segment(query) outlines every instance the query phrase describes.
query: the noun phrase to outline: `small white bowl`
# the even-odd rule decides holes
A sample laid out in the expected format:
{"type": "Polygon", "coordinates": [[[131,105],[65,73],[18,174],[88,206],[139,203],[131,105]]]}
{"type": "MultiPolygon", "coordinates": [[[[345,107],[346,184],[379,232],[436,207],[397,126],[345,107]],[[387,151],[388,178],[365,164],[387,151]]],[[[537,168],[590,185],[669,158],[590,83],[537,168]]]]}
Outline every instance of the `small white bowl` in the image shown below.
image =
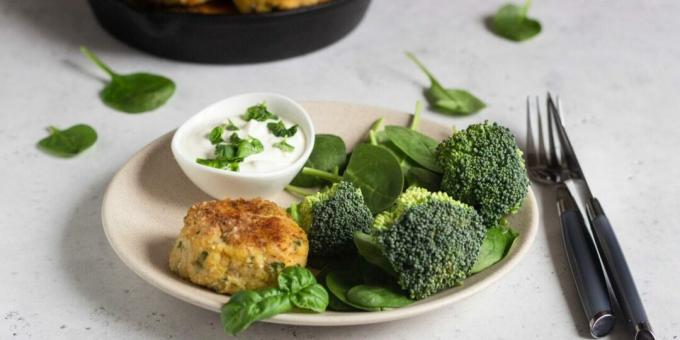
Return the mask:
{"type": "Polygon", "coordinates": [[[171,147],[174,157],[182,170],[193,183],[212,197],[219,199],[230,197],[234,198],[238,197],[243,198],[267,197],[280,192],[295,176],[302,168],[312,152],[315,132],[310,116],[302,106],[293,100],[283,95],[272,93],[247,93],[227,98],[211,105],[189,119],[178,128],[173,137],[171,147]],[[270,172],[256,173],[247,173],[216,169],[196,163],[196,158],[182,148],[182,142],[196,127],[207,121],[223,120],[235,112],[239,114],[244,113],[248,107],[258,104],[264,102],[273,113],[287,120],[299,125],[299,130],[305,135],[305,150],[295,162],[284,168],[270,172]]]}

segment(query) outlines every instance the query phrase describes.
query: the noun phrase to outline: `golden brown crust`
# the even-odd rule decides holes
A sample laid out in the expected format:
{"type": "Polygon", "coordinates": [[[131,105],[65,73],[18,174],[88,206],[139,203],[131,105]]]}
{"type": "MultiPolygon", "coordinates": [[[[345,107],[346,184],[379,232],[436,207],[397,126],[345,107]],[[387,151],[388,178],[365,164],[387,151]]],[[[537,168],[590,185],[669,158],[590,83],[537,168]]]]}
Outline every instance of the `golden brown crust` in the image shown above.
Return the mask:
{"type": "Polygon", "coordinates": [[[295,265],[305,266],[308,252],[308,243],[306,234],[285,212],[273,202],[261,199],[246,200],[242,199],[200,202],[193,205],[184,219],[184,226],[170,255],[170,268],[181,276],[195,283],[209,287],[221,293],[232,293],[242,289],[256,289],[273,284],[279,267],[295,265]]]}

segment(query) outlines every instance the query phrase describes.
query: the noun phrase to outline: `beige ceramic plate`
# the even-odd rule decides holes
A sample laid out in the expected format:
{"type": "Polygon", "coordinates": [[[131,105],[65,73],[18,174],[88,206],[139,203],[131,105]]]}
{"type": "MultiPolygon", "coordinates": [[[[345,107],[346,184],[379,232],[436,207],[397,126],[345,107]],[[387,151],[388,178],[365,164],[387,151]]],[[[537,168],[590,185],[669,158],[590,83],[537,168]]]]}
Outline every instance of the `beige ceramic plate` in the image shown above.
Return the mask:
{"type": "MultiPolygon", "coordinates": [[[[118,171],[110,183],[103,201],[102,218],[104,229],[112,247],[125,264],[145,280],[170,295],[200,307],[217,312],[229,298],[183,280],[169,271],[168,256],[174,239],[182,228],[184,215],[193,202],[211,199],[187,179],[174,160],[170,148],[172,133],[168,133],[142,149],[118,171]]],[[[446,290],[406,307],[382,312],[356,312],[348,313],[328,312],[320,314],[302,314],[290,313],[279,315],[267,321],[286,324],[327,326],[351,325],[383,322],[409,317],[432,310],[465,298],[485,288],[510,271],[528,251],[535,237],[538,226],[538,211],[534,195],[530,190],[521,210],[510,218],[510,225],[521,233],[509,254],[500,262],[482,272],[467,279],[463,285],[446,290]]],[[[387,124],[407,125],[410,115],[400,112],[381,108],[334,102],[308,102],[303,104],[311,115],[318,133],[333,133],[342,137],[350,148],[361,139],[372,122],[379,117],[385,117],[387,124]]],[[[443,139],[450,134],[451,128],[423,120],[421,124],[421,131],[437,139],[443,139]]],[[[283,192],[274,197],[267,197],[286,207],[294,198],[283,192]]]]}

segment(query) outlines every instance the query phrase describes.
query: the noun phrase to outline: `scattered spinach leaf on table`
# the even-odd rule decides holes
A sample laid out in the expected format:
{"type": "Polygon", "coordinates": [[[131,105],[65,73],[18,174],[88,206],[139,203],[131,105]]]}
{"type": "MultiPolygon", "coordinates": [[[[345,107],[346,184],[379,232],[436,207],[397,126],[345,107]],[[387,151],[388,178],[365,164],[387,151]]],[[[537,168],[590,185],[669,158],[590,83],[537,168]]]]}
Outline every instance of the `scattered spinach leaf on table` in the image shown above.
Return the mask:
{"type": "Polygon", "coordinates": [[[62,130],[52,126],[48,127],[49,135],[38,142],[37,146],[44,151],[55,156],[68,158],[76,155],[90,147],[97,141],[97,134],[95,130],[88,125],[82,124],[78,124],[62,130]]]}
{"type": "Polygon", "coordinates": [[[539,34],[542,28],[540,22],[527,16],[528,11],[531,5],[531,0],[526,0],[524,5],[520,6],[512,3],[506,4],[499,8],[492,20],[491,25],[493,32],[500,36],[517,42],[527,40],[539,34]]]}
{"type": "Polygon", "coordinates": [[[105,104],[114,109],[128,113],[141,113],[153,110],[165,104],[174,93],[176,87],[173,81],[163,76],[147,73],[136,73],[123,75],[115,72],[100,60],[95,54],[85,47],[81,47],[80,50],[86,57],[111,77],[111,80],[100,93],[100,97],[105,104]]]}
{"type": "Polygon", "coordinates": [[[469,92],[462,89],[450,89],[444,88],[441,84],[427,68],[411,53],[407,51],[406,55],[411,60],[424,72],[429,79],[431,83],[430,87],[426,91],[426,96],[432,108],[439,112],[451,115],[467,115],[475,113],[486,107],[485,103],[469,92]]]}
{"type": "Polygon", "coordinates": [[[501,260],[507,253],[518,236],[518,232],[506,226],[500,225],[488,229],[480,249],[476,262],[471,271],[472,274],[477,273],[487,268],[501,260]]]}
{"type": "Polygon", "coordinates": [[[275,315],[291,311],[294,307],[319,313],[325,311],[330,299],[325,288],[318,283],[312,273],[306,268],[295,266],[285,268],[278,274],[278,288],[271,288],[241,291],[231,296],[230,300],[221,308],[221,322],[226,333],[234,335],[248,328],[253,322],[269,318],[275,315]]]}

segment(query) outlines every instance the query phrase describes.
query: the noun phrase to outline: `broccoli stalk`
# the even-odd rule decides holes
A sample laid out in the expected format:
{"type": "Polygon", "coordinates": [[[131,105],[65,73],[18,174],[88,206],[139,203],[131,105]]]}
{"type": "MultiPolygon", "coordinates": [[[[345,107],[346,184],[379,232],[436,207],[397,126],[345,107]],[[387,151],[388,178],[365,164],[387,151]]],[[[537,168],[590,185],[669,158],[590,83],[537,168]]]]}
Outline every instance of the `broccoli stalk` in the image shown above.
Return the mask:
{"type": "Polygon", "coordinates": [[[324,256],[335,256],[353,253],[355,249],[353,242],[353,234],[357,231],[368,231],[373,223],[373,215],[365,203],[361,191],[349,182],[343,181],[332,185],[328,190],[307,196],[298,207],[300,226],[307,232],[310,246],[310,251],[313,255],[324,256]]]}
{"type": "Polygon", "coordinates": [[[455,200],[443,193],[432,193],[423,188],[411,187],[398,198],[392,210],[380,214],[376,217],[371,234],[359,232],[355,233],[354,241],[359,253],[369,262],[376,265],[395,276],[400,287],[409,293],[412,299],[422,299],[439,291],[461,283],[469,274],[478,254],[486,230],[477,212],[471,207],[455,200]]]}
{"type": "Polygon", "coordinates": [[[491,227],[497,224],[501,218],[518,210],[527,192],[529,183],[526,172],[521,150],[517,147],[515,139],[510,130],[495,123],[484,122],[479,124],[470,125],[467,129],[455,133],[450,137],[439,144],[436,150],[437,161],[443,170],[442,190],[455,199],[472,206],[477,210],[487,227],[491,227]]]}

